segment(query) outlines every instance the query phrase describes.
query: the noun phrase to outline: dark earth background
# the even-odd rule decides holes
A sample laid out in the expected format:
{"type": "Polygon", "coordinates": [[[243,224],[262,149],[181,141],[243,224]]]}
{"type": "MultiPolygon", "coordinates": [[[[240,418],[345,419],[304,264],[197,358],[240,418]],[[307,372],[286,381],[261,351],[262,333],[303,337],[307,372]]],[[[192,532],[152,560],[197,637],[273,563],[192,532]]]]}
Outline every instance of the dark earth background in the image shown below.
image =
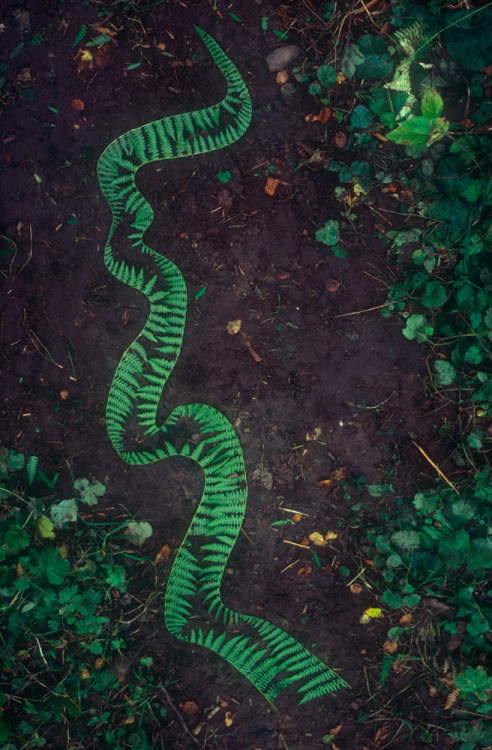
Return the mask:
{"type": "MultiPolygon", "coordinates": [[[[427,369],[424,350],[402,338],[400,322],[382,317],[380,309],[348,315],[384,304],[393,275],[378,236],[395,207],[386,195],[354,220],[358,233],[342,238],[348,257],[339,259],[314,239],[316,229],[341,212],[334,198],[335,176],[307,160],[319,148],[325,161],[344,158],[333,142],[334,133],[345,128],[332,119],[325,125],[304,120],[316,107],[303,85],[286,100],[263,58],[280,44],[272,29],[284,30],[294,19],[290,40],[305,48],[311,61],[322,65],[332,39],[312,41],[308,27],[300,23],[308,4],[247,1],[170,0],[144,9],[146,4],[27,0],[1,4],[1,60],[6,81],[1,97],[2,234],[16,243],[16,254],[1,260],[1,444],[38,457],[46,473],[60,472],[60,496],[73,495],[71,476],[100,478],[108,486],[100,517],[123,508],[152,524],[154,535],[144,548],[152,558],[165,543],[177,551],[200,497],[200,472],[182,459],[139,468],[122,466],[105,433],[105,404],[111,379],[123,351],[142,328],[147,309],[138,294],[115,281],[104,269],[102,251],[111,216],[97,183],[96,163],[105,146],[124,131],[163,116],[211,105],[224,97],[224,80],[192,28],[197,23],[212,34],[236,63],[252,94],[254,119],[246,135],[233,147],[196,158],[148,165],[139,172],[139,183],[157,217],[147,235],[148,244],[172,259],[183,271],[189,290],[188,318],[182,353],[163,397],[162,417],[179,403],[206,402],[223,410],[237,429],[244,451],[250,487],[244,527],[230,560],[222,596],[234,609],[259,614],[286,628],[342,674],[353,688],[299,708],[293,696],[279,698],[277,713],[245,679],[207,650],[195,650],[172,639],[163,627],[162,598],[166,565],[157,565],[155,579],[141,584],[158,593],[140,630],[127,633],[134,652],[152,656],[174,701],[195,700],[200,713],[184,718],[191,728],[204,721],[197,738],[204,747],[237,750],[323,747],[322,737],[341,723],[335,742],[339,749],[424,747],[409,736],[401,717],[427,722],[433,707],[428,692],[411,688],[420,666],[411,665],[382,697],[378,680],[389,617],[367,627],[358,623],[363,610],[378,600],[368,586],[356,596],[347,585],[367,566],[356,537],[362,518],[354,503],[390,508],[395,497],[376,499],[355,492],[362,483],[390,483],[398,465],[394,489],[409,495],[433,481],[432,469],[417,453],[409,433],[453,476],[438,429],[451,416],[426,393],[427,369]],[[98,23],[118,31],[102,51],[93,46],[94,67],[82,69],[73,44],[80,25],[98,23]],[[293,547],[314,531],[339,534],[326,547],[293,547]],[[234,722],[227,728],[222,709],[208,721],[204,712],[219,699],[226,700],[234,722]],[[281,506],[306,514],[297,524],[271,526],[292,516],[281,506]],[[281,181],[273,197],[263,191],[268,174],[281,181]],[[239,335],[229,335],[226,323],[237,318],[243,321],[239,335]],[[220,170],[230,170],[233,178],[225,186],[216,178],[220,170]],[[44,40],[33,48],[26,43],[40,30],[44,40]],[[26,51],[8,57],[23,38],[26,51]],[[261,16],[270,17],[269,31],[261,30],[261,16]],[[74,98],[84,102],[84,110],[73,109],[74,98]],[[340,575],[339,564],[351,570],[348,578],[340,575]],[[331,475],[343,480],[319,485],[331,475]],[[315,550],[322,567],[312,562],[315,550]]],[[[156,747],[184,748],[193,746],[171,711],[156,747]]],[[[349,88],[336,106],[348,113],[355,102],[349,88]]]]}

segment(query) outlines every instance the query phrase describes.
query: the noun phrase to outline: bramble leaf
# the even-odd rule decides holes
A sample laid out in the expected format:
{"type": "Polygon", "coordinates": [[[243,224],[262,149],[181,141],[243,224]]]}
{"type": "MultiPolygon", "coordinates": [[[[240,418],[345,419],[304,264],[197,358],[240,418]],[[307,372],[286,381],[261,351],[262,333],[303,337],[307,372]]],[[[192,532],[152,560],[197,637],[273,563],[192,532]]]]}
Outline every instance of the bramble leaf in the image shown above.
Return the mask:
{"type": "Polygon", "coordinates": [[[439,118],[441,115],[444,105],[442,97],[433,89],[431,88],[426,91],[421,104],[422,111],[422,115],[430,119],[439,118]]]}

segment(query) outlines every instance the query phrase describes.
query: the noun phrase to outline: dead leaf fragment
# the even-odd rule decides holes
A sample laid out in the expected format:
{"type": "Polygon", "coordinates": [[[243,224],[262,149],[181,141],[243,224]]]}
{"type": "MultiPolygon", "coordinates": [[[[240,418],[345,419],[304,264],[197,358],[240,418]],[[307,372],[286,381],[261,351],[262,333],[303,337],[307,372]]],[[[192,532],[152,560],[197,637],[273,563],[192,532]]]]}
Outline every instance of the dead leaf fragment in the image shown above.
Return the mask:
{"type": "Polygon", "coordinates": [[[338,131],[335,135],[334,137],[334,141],[336,146],[341,149],[345,148],[347,142],[347,138],[346,134],[342,131],[338,131]]]}
{"type": "Polygon", "coordinates": [[[67,400],[69,394],[68,390],[64,389],[65,390],[60,391],[59,395],[62,400],[67,400]]]}
{"type": "Polygon", "coordinates": [[[321,533],[317,532],[314,532],[309,535],[310,542],[311,541],[317,546],[325,546],[328,544],[327,543],[321,533]]]}
{"type": "Polygon", "coordinates": [[[411,613],[407,613],[403,615],[402,615],[399,621],[399,625],[408,625],[412,623],[413,621],[413,617],[411,613]]]}
{"type": "Polygon", "coordinates": [[[335,293],[337,292],[340,287],[340,283],[337,279],[331,278],[325,282],[325,288],[328,292],[335,293]]]}
{"type": "Polygon", "coordinates": [[[77,53],[76,58],[79,57],[79,62],[77,68],[77,73],[80,74],[84,69],[93,70],[93,57],[91,53],[88,49],[82,49],[77,53]]]}
{"type": "Polygon", "coordinates": [[[109,45],[105,45],[97,49],[95,61],[96,62],[96,66],[102,69],[106,68],[110,63],[111,61],[111,53],[109,45]]]}
{"type": "Polygon", "coordinates": [[[171,552],[171,548],[168,544],[164,544],[161,548],[157,554],[155,558],[154,563],[158,563],[164,560],[168,559],[171,552]]]}
{"type": "Polygon", "coordinates": [[[326,124],[330,118],[331,116],[331,111],[329,107],[323,107],[319,113],[317,117],[318,121],[322,124],[326,124]]]}
{"type": "Polygon", "coordinates": [[[230,711],[227,711],[226,710],[224,719],[226,727],[230,727],[233,723],[233,719],[232,715],[230,711]]]}
{"type": "Polygon", "coordinates": [[[299,569],[298,568],[297,575],[300,577],[304,578],[309,575],[310,575],[312,571],[312,567],[310,566],[306,566],[299,569]]]}
{"type": "Polygon", "coordinates": [[[183,714],[191,716],[196,714],[199,710],[198,705],[193,701],[185,701],[178,704],[179,709],[181,710],[183,714]]]}
{"type": "Polygon", "coordinates": [[[83,100],[77,98],[72,100],[71,105],[74,110],[79,111],[83,111],[85,107],[83,100]]]}
{"type": "Polygon", "coordinates": [[[371,608],[366,609],[361,616],[359,620],[360,624],[369,624],[373,619],[377,619],[382,617],[382,613],[381,609],[377,608],[371,608]]]}
{"type": "Polygon", "coordinates": [[[276,79],[276,83],[282,85],[286,83],[288,81],[289,77],[287,70],[282,70],[277,73],[276,79]]]}
{"type": "Polygon", "coordinates": [[[228,322],[226,328],[228,334],[230,335],[234,335],[238,333],[241,327],[241,320],[237,318],[228,322]]]}
{"type": "Polygon", "coordinates": [[[297,523],[301,521],[303,517],[304,516],[298,513],[294,513],[296,514],[293,514],[292,518],[295,523],[297,523]]]}
{"type": "Polygon", "coordinates": [[[322,433],[322,431],[320,427],[316,427],[310,432],[306,433],[306,441],[309,442],[315,441],[319,439],[322,433]]]}
{"type": "Polygon", "coordinates": [[[387,653],[391,654],[396,652],[398,648],[398,641],[393,639],[387,639],[383,645],[383,650],[387,653]]]}
{"type": "Polygon", "coordinates": [[[324,540],[329,541],[334,540],[338,538],[338,534],[337,532],[329,531],[325,534],[324,540]]]}
{"type": "Polygon", "coordinates": [[[355,594],[360,594],[364,590],[362,585],[358,583],[354,583],[350,585],[350,591],[355,594]]]}
{"type": "Polygon", "coordinates": [[[267,180],[264,190],[265,193],[271,196],[275,194],[277,188],[280,182],[280,180],[272,177],[268,177],[267,180]]]}

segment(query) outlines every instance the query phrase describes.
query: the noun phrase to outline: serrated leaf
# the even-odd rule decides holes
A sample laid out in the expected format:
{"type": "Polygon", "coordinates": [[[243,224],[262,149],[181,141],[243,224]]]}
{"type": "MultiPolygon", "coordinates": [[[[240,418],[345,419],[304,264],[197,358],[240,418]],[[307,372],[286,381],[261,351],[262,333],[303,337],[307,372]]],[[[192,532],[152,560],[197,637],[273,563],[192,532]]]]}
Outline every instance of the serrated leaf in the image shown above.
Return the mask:
{"type": "Polygon", "coordinates": [[[364,129],[369,128],[373,121],[373,116],[371,112],[368,108],[363,105],[359,105],[354,108],[350,118],[351,124],[355,127],[364,129]]]}
{"type": "Polygon", "coordinates": [[[324,227],[316,231],[316,240],[328,246],[332,246],[337,244],[340,238],[339,227],[339,222],[331,219],[326,222],[324,227]]]}
{"type": "Polygon", "coordinates": [[[55,539],[54,526],[50,519],[43,515],[37,519],[35,527],[38,534],[42,539],[55,539]]]}
{"type": "Polygon", "coordinates": [[[408,319],[405,326],[402,331],[403,335],[409,340],[415,339],[420,343],[427,340],[429,336],[431,336],[433,332],[433,328],[427,324],[424,316],[419,314],[411,314],[408,319]]]}
{"type": "Polygon", "coordinates": [[[443,100],[439,93],[430,87],[426,91],[423,98],[421,106],[422,110],[422,115],[430,119],[439,118],[443,110],[444,105],[443,100]]]}
{"type": "Polygon", "coordinates": [[[70,571],[70,563],[66,560],[61,558],[58,550],[50,547],[44,546],[41,552],[39,563],[39,567],[46,575],[48,582],[54,585],[61,585],[70,571]]]}
{"type": "Polygon", "coordinates": [[[327,87],[336,82],[338,74],[336,70],[332,66],[328,65],[322,65],[318,70],[317,77],[320,82],[322,86],[327,87]]]}
{"type": "Polygon", "coordinates": [[[395,129],[387,133],[386,137],[390,140],[396,143],[409,146],[421,146],[425,145],[430,136],[431,130],[431,122],[427,117],[419,116],[403,122],[395,129]]]}
{"type": "Polygon", "coordinates": [[[98,501],[98,497],[101,497],[106,491],[106,486],[97,480],[90,481],[84,478],[80,478],[75,481],[74,486],[76,490],[80,493],[80,501],[89,505],[95,505],[98,501]]]}
{"type": "Polygon", "coordinates": [[[396,531],[391,535],[390,540],[393,545],[406,552],[410,552],[420,547],[420,538],[417,532],[413,530],[405,529],[406,530],[396,531]]]}
{"type": "Polygon", "coordinates": [[[351,79],[355,72],[357,65],[360,65],[364,60],[364,56],[359,47],[356,43],[350,43],[347,47],[343,61],[342,72],[346,78],[351,79]]]}
{"type": "Polygon", "coordinates": [[[66,499],[51,507],[50,515],[54,525],[58,528],[61,528],[66,525],[77,521],[77,504],[75,499],[66,499]]]}
{"type": "Polygon", "coordinates": [[[125,534],[133,544],[139,546],[143,544],[147,538],[148,538],[152,535],[153,531],[150,523],[142,521],[132,521],[126,525],[125,534]]]}
{"type": "Polygon", "coordinates": [[[456,371],[454,367],[450,363],[445,360],[437,360],[434,364],[434,368],[437,373],[437,383],[444,386],[448,385],[454,382],[456,378],[456,371]]]}
{"type": "Polygon", "coordinates": [[[14,524],[9,527],[4,536],[4,542],[9,553],[15,553],[28,546],[29,542],[29,537],[26,531],[22,527],[17,524],[14,524]]]}
{"type": "Polygon", "coordinates": [[[422,298],[422,303],[427,307],[439,307],[446,301],[446,291],[443,285],[438,280],[428,282],[425,286],[422,298]]]}

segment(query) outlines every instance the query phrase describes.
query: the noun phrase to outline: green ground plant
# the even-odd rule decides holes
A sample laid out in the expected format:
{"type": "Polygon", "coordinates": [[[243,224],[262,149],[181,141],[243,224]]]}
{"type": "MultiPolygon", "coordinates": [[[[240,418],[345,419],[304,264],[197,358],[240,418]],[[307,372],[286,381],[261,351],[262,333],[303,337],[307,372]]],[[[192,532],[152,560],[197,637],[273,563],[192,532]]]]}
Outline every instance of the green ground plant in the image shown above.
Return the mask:
{"type": "MultiPolygon", "coordinates": [[[[430,670],[440,690],[444,685],[451,696],[449,736],[463,750],[491,746],[492,732],[485,720],[492,712],[492,675],[488,666],[492,655],[492,585],[490,575],[492,564],[492,486],[489,453],[492,436],[492,281],[490,261],[492,246],[492,142],[489,123],[492,111],[490,62],[492,49],[492,13],[487,5],[463,9],[439,2],[394,2],[388,16],[390,34],[368,33],[346,43],[342,65],[334,68],[357,86],[356,106],[345,117],[349,134],[347,152],[359,146],[359,159],[331,161],[325,168],[337,174],[341,185],[334,192],[343,203],[353,228],[359,204],[371,205],[373,192],[392,183],[395,210],[401,218],[392,229],[380,234],[398,278],[390,287],[382,315],[399,317],[404,337],[427,347],[427,396],[450,403],[456,409],[457,425],[443,425],[440,433],[452,442],[453,483],[442,476],[410,497],[397,498],[393,511],[382,511],[363,532],[362,543],[375,572],[373,584],[379,587],[381,605],[390,614],[411,613],[414,621],[424,614],[428,598],[439,601],[443,614],[432,628],[430,670]],[[439,671],[433,667],[443,651],[453,653],[455,673],[452,680],[439,680],[439,671]]],[[[404,651],[411,659],[419,654],[410,627],[391,627],[387,638],[398,643],[400,654],[384,656],[381,684],[390,680],[392,662],[404,651]]],[[[336,107],[336,96],[329,97],[335,74],[328,80],[318,80],[318,89],[310,92],[336,107]]]]}
{"type": "MultiPolygon", "coordinates": [[[[128,642],[128,606],[135,610],[132,582],[135,566],[145,564],[145,559],[137,550],[131,531],[135,522],[128,518],[103,524],[92,523],[83,509],[94,505],[105,492],[105,486],[96,480],[79,479],[74,484],[76,498],[58,501],[38,494],[47,484],[32,476],[33,461],[12,450],[0,448],[0,498],[3,502],[0,518],[0,608],[1,699],[0,745],[4,750],[43,747],[49,742],[65,743],[69,732],[70,740],[82,742],[83,746],[147,748],[154,747],[150,733],[167,711],[154,671],[152,657],[143,654],[131,659],[128,642]],[[93,737],[88,740],[87,727],[93,737]]],[[[146,607],[144,602],[140,611],[143,619],[146,607]]]]}

